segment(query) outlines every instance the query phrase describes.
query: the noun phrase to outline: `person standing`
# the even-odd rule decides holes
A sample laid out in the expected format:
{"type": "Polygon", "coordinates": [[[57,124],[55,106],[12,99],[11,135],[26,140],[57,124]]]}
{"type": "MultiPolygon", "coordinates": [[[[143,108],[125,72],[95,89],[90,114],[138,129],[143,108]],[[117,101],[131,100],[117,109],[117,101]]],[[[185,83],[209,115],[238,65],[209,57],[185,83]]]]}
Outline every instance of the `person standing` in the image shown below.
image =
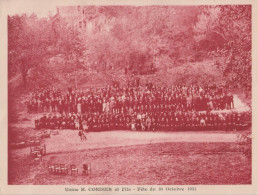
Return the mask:
{"type": "Polygon", "coordinates": [[[82,122],[82,127],[85,132],[87,132],[89,128],[86,120],[84,119],[82,122]]]}
{"type": "Polygon", "coordinates": [[[106,113],[109,113],[110,109],[110,105],[109,101],[107,101],[106,106],[106,113]]]}
{"type": "Polygon", "coordinates": [[[82,133],[84,132],[80,130],[78,134],[80,137],[81,141],[83,141],[87,140],[87,139],[84,133],[82,133]]]}
{"type": "Polygon", "coordinates": [[[149,131],[151,127],[151,120],[149,116],[146,120],[147,130],[149,131]]]}
{"type": "Polygon", "coordinates": [[[79,117],[78,119],[77,115],[74,121],[75,127],[78,131],[80,128],[79,117]]]}
{"type": "Polygon", "coordinates": [[[230,95],[230,109],[234,109],[234,99],[233,95],[230,95]]]}
{"type": "Polygon", "coordinates": [[[107,104],[105,99],[102,104],[102,112],[106,113],[107,109],[107,104]]]}
{"type": "Polygon", "coordinates": [[[80,100],[77,104],[77,112],[80,116],[82,112],[82,106],[80,100]]]}

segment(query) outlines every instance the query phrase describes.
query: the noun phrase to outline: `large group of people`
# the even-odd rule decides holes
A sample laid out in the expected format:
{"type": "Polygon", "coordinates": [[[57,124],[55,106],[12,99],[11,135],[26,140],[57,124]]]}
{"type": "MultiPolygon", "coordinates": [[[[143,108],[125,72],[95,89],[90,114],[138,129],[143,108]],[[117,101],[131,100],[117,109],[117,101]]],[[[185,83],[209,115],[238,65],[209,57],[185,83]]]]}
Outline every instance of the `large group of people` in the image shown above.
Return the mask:
{"type": "Polygon", "coordinates": [[[227,129],[236,128],[246,126],[251,114],[246,113],[222,112],[219,110],[231,110],[234,106],[234,100],[233,96],[215,85],[211,86],[181,86],[161,87],[148,83],[143,87],[119,87],[118,85],[99,88],[76,91],[69,87],[66,93],[54,89],[48,89],[33,93],[31,98],[27,103],[29,112],[48,112],[39,119],[35,120],[35,125],[36,129],[42,129],[46,128],[53,129],[73,129],[89,131],[96,131],[121,129],[128,130],[147,130],[151,131],[162,130],[172,130],[227,129]]]}
{"type": "Polygon", "coordinates": [[[70,114],[66,116],[58,114],[51,114],[45,115],[39,119],[35,120],[35,125],[36,129],[71,129],[89,131],[121,130],[131,130],[152,131],[165,130],[167,131],[184,130],[237,130],[246,127],[250,125],[251,117],[250,112],[242,113],[228,112],[224,113],[216,112],[165,112],[157,113],[159,112],[147,113],[133,113],[132,115],[116,114],[87,114],[83,115],[75,114],[70,114]]]}
{"type": "Polygon", "coordinates": [[[28,112],[54,112],[58,111],[60,114],[77,113],[81,114],[88,113],[94,113],[129,114],[134,111],[138,112],[153,111],[159,112],[170,111],[202,111],[217,110],[230,109],[234,107],[234,100],[232,95],[224,91],[223,89],[216,86],[206,86],[202,87],[198,86],[188,86],[190,87],[183,86],[161,87],[149,83],[144,87],[128,87],[109,86],[102,88],[88,89],[84,91],[81,90],[76,92],[69,88],[66,94],[54,89],[48,89],[33,93],[31,99],[27,102],[28,112]]]}

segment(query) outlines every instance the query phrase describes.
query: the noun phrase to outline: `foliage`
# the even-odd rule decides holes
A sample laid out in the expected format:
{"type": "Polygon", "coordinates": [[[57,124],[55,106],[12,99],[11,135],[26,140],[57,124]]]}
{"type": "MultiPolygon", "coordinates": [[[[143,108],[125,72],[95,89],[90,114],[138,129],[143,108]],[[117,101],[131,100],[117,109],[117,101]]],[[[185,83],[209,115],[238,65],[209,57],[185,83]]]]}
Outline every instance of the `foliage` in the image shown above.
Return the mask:
{"type": "Polygon", "coordinates": [[[29,70],[33,67],[39,66],[43,62],[46,60],[47,54],[47,49],[51,42],[51,34],[47,33],[52,29],[50,29],[46,19],[38,19],[36,15],[32,14],[31,16],[24,15],[20,16],[17,15],[13,16],[8,16],[8,59],[9,77],[13,74],[21,73],[23,80],[24,86],[26,86],[27,80],[27,74],[29,70]]]}
{"type": "Polygon", "coordinates": [[[47,63],[50,58],[58,54],[62,55],[66,60],[67,64],[75,64],[79,58],[83,56],[83,50],[81,42],[79,38],[78,32],[74,31],[73,29],[69,28],[68,24],[63,21],[59,18],[55,19],[48,19],[46,18],[40,19],[35,15],[28,16],[24,14],[23,16],[16,15],[12,16],[8,16],[8,60],[9,75],[10,77],[17,74],[21,73],[23,80],[23,84],[26,88],[28,72],[33,69],[40,72],[42,70],[41,66],[47,63]]]}
{"type": "Polygon", "coordinates": [[[107,7],[103,6],[101,14],[94,16],[96,23],[103,17],[108,18],[110,29],[110,31],[101,30],[93,33],[86,33],[84,40],[87,46],[87,50],[90,57],[89,62],[98,64],[106,67],[106,64],[111,67],[118,68],[129,66],[135,69],[139,69],[144,66],[150,66],[154,64],[157,68],[163,68],[165,62],[169,66],[173,66],[175,61],[177,61],[184,57],[187,53],[191,53],[193,45],[188,43],[193,43],[191,22],[196,22],[198,10],[197,8],[181,7],[154,6],[140,7],[107,7]]]}
{"type": "MultiPolygon", "coordinates": [[[[44,70],[41,66],[45,66],[49,59],[57,55],[62,57],[66,65],[64,67],[75,72],[82,70],[106,71],[115,70],[120,70],[126,67],[135,71],[153,66],[165,74],[173,68],[198,61],[203,61],[210,58],[224,77],[223,81],[233,84],[250,91],[251,83],[251,7],[247,5],[225,5],[221,6],[128,6],[84,6],[79,10],[84,13],[83,20],[92,28],[91,32],[83,28],[75,28],[77,20],[71,23],[61,13],[52,17],[40,19],[34,15],[8,16],[8,44],[9,74],[10,78],[21,73],[25,86],[29,70],[33,70],[41,74],[40,70],[44,70]]],[[[193,71],[190,67],[184,72],[196,80],[205,81],[209,76],[201,71],[193,71]]],[[[187,82],[187,77],[182,74],[177,76],[181,82],[187,82]]]]}
{"type": "Polygon", "coordinates": [[[198,21],[194,27],[195,33],[195,38],[200,46],[204,42],[203,49],[209,50],[209,57],[212,57],[217,64],[219,69],[222,71],[228,83],[232,84],[236,87],[244,88],[246,90],[250,91],[251,87],[251,5],[226,5],[224,6],[203,6],[201,14],[198,17],[198,21]],[[221,64],[216,60],[220,57],[223,57],[225,59],[221,64]]]}

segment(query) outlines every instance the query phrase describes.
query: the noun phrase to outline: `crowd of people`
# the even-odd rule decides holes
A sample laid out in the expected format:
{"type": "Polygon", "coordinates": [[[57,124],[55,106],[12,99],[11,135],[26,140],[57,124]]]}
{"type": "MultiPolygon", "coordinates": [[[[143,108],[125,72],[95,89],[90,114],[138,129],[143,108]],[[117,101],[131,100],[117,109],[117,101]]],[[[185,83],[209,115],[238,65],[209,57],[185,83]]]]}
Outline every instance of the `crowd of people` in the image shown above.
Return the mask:
{"type": "Polygon", "coordinates": [[[81,90],[76,92],[70,88],[68,89],[67,93],[62,93],[55,89],[48,89],[33,93],[31,98],[27,103],[28,112],[58,112],[65,115],[69,113],[77,113],[82,114],[87,113],[130,114],[135,111],[138,112],[149,112],[154,111],[158,112],[173,111],[204,111],[229,109],[234,108],[234,100],[233,96],[217,86],[206,86],[202,87],[198,86],[188,86],[190,87],[182,86],[160,87],[149,83],[144,87],[128,87],[109,86],[102,88],[88,89],[84,91],[81,90]]]}
{"type": "Polygon", "coordinates": [[[65,93],[55,89],[48,89],[33,93],[27,104],[29,112],[48,112],[44,116],[34,121],[36,129],[42,129],[46,128],[53,129],[75,129],[89,131],[96,131],[122,129],[127,130],[147,130],[151,131],[162,130],[180,130],[215,129],[219,128],[228,129],[236,128],[247,125],[250,115],[246,113],[220,112],[220,110],[229,110],[234,108],[234,97],[222,88],[217,87],[216,85],[210,86],[182,86],[160,87],[151,83],[147,83],[145,87],[120,87],[117,85],[109,85],[103,88],[98,88],[76,91],[71,88],[65,93]]]}
{"type": "Polygon", "coordinates": [[[136,112],[131,115],[119,114],[86,114],[82,115],[76,114],[63,115],[57,114],[48,114],[35,121],[35,125],[36,129],[71,129],[89,131],[121,130],[131,130],[152,131],[165,130],[169,131],[180,130],[233,130],[237,130],[241,128],[250,126],[251,116],[249,112],[243,113],[227,112],[223,113],[219,112],[182,112],[153,112],[152,113],[142,112],[137,114],[136,112]]]}

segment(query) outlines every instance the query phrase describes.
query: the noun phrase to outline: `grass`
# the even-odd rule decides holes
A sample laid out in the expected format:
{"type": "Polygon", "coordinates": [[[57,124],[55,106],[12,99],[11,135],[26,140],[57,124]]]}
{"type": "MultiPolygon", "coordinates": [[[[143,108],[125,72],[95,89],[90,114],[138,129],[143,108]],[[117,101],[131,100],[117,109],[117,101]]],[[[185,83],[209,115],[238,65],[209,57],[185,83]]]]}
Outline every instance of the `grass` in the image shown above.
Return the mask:
{"type": "Polygon", "coordinates": [[[246,157],[238,148],[236,143],[182,143],[163,143],[118,147],[111,147],[72,152],[68,152],[57,154],[50,154],[44,157],[43,162],[39,165],[33,165],[28,157],[23,156],[14,159],[11,153],[10,158],[9,184],[57,185],[64,185],[72,184],[83,185],[87,184],[98,185],[188,185],[199,185],[197,184],[207,185],[251,184],[251,160],[246,157]],[[79,176],[66,175],[66,176],[53,175],[49,173],[47,167],[48,163],[55,163],[76,164],[79,169],[79,176]],[[82,176],[82,163],[90,163],[92,168],[92,173],[88,176],[82,176]]]}

